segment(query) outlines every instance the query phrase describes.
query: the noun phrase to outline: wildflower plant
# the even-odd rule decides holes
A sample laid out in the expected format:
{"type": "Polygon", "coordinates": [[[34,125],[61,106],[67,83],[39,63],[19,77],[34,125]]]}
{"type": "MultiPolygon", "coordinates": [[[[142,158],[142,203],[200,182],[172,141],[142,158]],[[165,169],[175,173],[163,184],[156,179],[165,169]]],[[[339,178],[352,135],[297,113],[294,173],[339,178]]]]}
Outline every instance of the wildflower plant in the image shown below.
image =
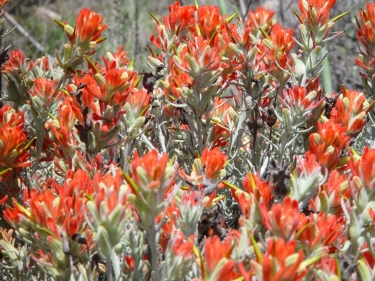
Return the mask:
{"type": "MultiPolygon", "coordinates": [[[[94,56],[97,46],[104,41],[105,21],[98,13],[85,8],[78,13],[75,24],[55,21],[68,38],[61,52],[56,51],[53,58],[42,57],[33,62],[20,50],[3,49],[1,71],[7,83],[0,107],[0,200],[2,216],[0,222],[0,275],[5,280],[332,280],[373,280],[375,263],[375,188],[374,55],[375,3],[367,3],[357,19],[357,36],[361,47],[356,63],[360,68],[365,92],[343,87],[339,93],[325,93],[319,81],[326,57],[325,44],[342,33],[331,33],[334,24],[349,13],[332,16],[330,11],[337,1],[299,0],[296,15],[300,23],[296,30],[285,28],[274,19],[274,13],[261,7],[242,18],[237,15],[223,15],[218,7],[208,6],[171,4],[168,15],[161,18],[151,15],[155,21],[155,33],[150,37],[148,69],[140,72],[123,47],[102,56],[94,56]]],[[[6,9],[6,1],[1,1],[0,9],[6,9]]]]}

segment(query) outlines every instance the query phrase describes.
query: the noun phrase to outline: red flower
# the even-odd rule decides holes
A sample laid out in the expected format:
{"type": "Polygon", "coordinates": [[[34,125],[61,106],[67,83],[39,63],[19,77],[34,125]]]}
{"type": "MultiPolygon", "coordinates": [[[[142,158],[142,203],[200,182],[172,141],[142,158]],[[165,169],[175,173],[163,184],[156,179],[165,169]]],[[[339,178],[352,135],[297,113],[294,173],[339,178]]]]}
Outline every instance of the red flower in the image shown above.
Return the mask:
{"type": "Polygon", "coordinates": [[[238,203],[241,209],[242,215],[239,221],[240,225],[251,225],[254,227],[258,224],[262,224],[262,217],[260,207],[260,203],[264,205],[268,208],[272,202],[273,197],[270,187],[271,183],[268,183],[264,180],[260,180],[258,174],[247,174],[243,183],[243,190],[239,188],[231,186],[233,196],[238,203]]]}
{"type": "MultiPolygon", "coordinates": [[[[317,107],[319,105],[314,102],[315,95],[308,95],[305,87],[302,87],[294,86],[294,88],[287,90],[289,91],[284,91],[284,99],[280,97],[280,101],[284,104],[290,106],[296,107],[297,109],[298,110],[303,112],[307,109],[311,109],[311,110],[317,107]]],[[[319,103],[323,103],[322,99],[319,103]]]]}
{"type": "Polygon", "coordinates": [[[10,127],[18,126],[19,128],[23,130],[24,126],[24,113],[22,112],[16,112],[11,106],[6,104],[1,108],[0,109],[0,127],[7,125],[10,127]]]}
{"type": "MultiPolygon", "coordinates": [[[[362,22],[357,22],[358,28],[357,33],[357,37],[365,48],[366,52],[367,55],[371,58],[373,58],[373,53],[375,46],[375,3],[373,2],[371,3],[366,3],[366,10],[360,10],[360,17],[362,22]]],[[[373,63],[372,61],[372,65],[373,67],[373,63]]]]}
{"type": "Polygon", "coordinates": [[[287,91],[285,90],[283,94],[284,97],[279,97],[279,101],[280,100],[284,108],[288,109],[292,113],[290,114],[295,114],[305,118],[312,118],[314,121],[318,119],[324,109],[324,99],[319,99],[316,91],[307,92],[307,88],[303,87],[293,86],[295,87],[287,91]]]}
{"type": "Polygon", "coordinates": [[[137,75],[132,71],[121,69],[112,69],[107,72],[104,77],[99,74],[95,74],[95,79],[89,74],[85,75],[79,82],[86,85],[83,90],[83,98],[85,105],[89,105],[93,102],[93,98],[96,98],[110,105],[119,105],[124,104],[127,98],[130,91],[133,90],[135,81],[137,75]]]}
{"type": "Polygon", "coordinates": [[[230,133],[227,127],[224,126],[220,124],[215,124],[213,127],[213,129],[210,135],[210,139],[209,140],[215,148],[224,147],[227,145],[230,138],[230,133]]]}
{"type": "Polygon", "coordinates": [[[211,150],[210,150],[206,147],[203,152],[201,158],[202,163],[205,167],[205,175],[207,179],[209,179],[216,180],[216,179],[221,177],[221,172],[224,167],[225,162],[229,159],[228,158],[225,154],[220,152],[219,148],[215,148],[211,150]]]}
{"type": "Polygon", "coordinates": [[[82,105],[72,96],[68,97],[66,97],[61,105],[60,104],[59,111],[59,118],[65,119],[64,120],[64,124],[68,125],[69,128],[73,128],[73,127],[76,123],[77,119],[79,121],[81,125],[85,127],[85,121],[84,121],[82,105]],[[72,114],[73,116],[74,114],[75,118],[73,118],[72,114]]]}
{"type": "Polygon", "coordinates": [[[309,136],[310,146],[309,151],[313,154],[315,154],[321,166],[328,168],[329,172],[336,168],[339,160],[339,154],[348,144],[350,137],[346,135],[346,128],[330,120],[325,123],[318,123],[318,129],[317,133],[314,133],[309,136]]]}
{"type": "Polygon", "coordinates": [[[136,184],[140,187],[147,189],[152,189],[157,188],[166,181],[165,174],[168,162],[168,154],[162,154],[160,158],[156,150],[152,150],[144,155],[142,158],[139,157],[138,152],[135,152],[134,157],[132,161],[132,167],[133,179],[136,184]],[[138,172],[141,167],[145,173],[145,175],[141,177],[138,172]]]}
{"type": "Polygon", "coordinates": [[[349,164],[350,169],[353,175],[353,182],[356,178],[360,179],[361,184],[367,189],[371,194],[375,192],[375,149],[370,149],[366,146],[361,157],[357,156],[351,157],[349,164]]]}
{"type": "Polygon", "coordinates": [[[301,280],[307,274],[307,269],[303,270],[298,269],[304,258],[302,250],[299,250],[296,254],[296,241],[285,242],[281,237],[276,240],[272,239],[268,240],[266,253],[262,255],[262,261],[258,260],[258,262],[252,261],[251,262],[259,280],[270,281],[294,281],[301,280]],[[257,264],[257,263],[261,265],[262,272],[257,271],[257,268],[253,265],[257,264]],[[293,255],[293,263],[286,263],[293,255]]]}
{"type": "MultiPolygon", "coordinates": [[[[51,189],[47,189],[38,193],[37,189],[25,189],[24,194],[24,203],[28,210],[15,203],[13,209],[7,207],[4,213],[4,217],[9,224],[16,226],[20,224],[19,226],[23,227],[23,221],[31,223],[43,228],[49,229],[55,238],[61,240],[61,233],[65,233],[70,237],[78,232],[80,228],[88,227],[84,223],[85,219],[82,210],[84,206],[85,199],[84,194],[93,194],[92,182],[89,177],[85,172],[79,170],[73,174],[70,170],[66,176],[67,180],[60,186],[55,181],[51,182],[51,189]]],[[[33,231],[39,231],[35,227],[33,231]]]]}
{"type": "Polygon", "coordinates": [[[266,47],[269,51],[265,54],[264,61],[268,67],[271,75],[281,83],[284,84],[288,80],[289,76],[287,71],[290,64],[288,55],[294,44],[293,34],[294,30],[292,29],[288,30],[283,27],[279,24],[275,24],[272,28],[268,39],[264,39],[260,48],[263,49],[266,47]]]}
{"type": "Polygon", "coordinates": [[[121,92],[122,92],[130,86],[130,84],[128,81],[134,74],[133,72],[122,69],[114,69],[107,72],[106,72],[104,76],[105,82],[104,84],[108,93],[121,92]]]}
{"type": "Polygon", "coordinates": [[[55,267],[58,272],[64,272],[69,265],[68,259],[63,258],[65,255],[63,245],[65,240],[71,245],[70,250],[71,255],[78,258],[87,260],[87,246],[93,247],[92,239],[93,235],[88,230],[88,226],[85,222],[85,208],[86,196],[90,197],[93,193],[92,182],[87,174],[82,171],[75,172],[69,171],[66,175],[66,181],[61,185],[52,180],[48,180],[44,186],[39,188],[25,188],[23,198],[23,207],[13,199],[13,209],[7,206],[3,213],[5,219],[12,227],[20,232],[21,237],[28,240],[28,245],[32,252],[39,254],[31,257],[35,260],[43,263],[43,265],[55,267]],[[71,240],[75,234],[82,235],[86,238],[87,244],[70,243],[71,240]]]}
{"type": "Polygon", "coordinates": [[[174,64],[175,63],[184,71],[194,78],[198,75],[211,71],[217,70],[221,65],[221,59],[219,55],[220,51],[220,45],[218,44],[212,47],[210,45],[210,40],[206,39],[202,36],[197,36],[194,40],[190,40],[186,46],[181,50],[179,57],[181,62],[174,60],[174,64]],[[188,55],[191,60],[188,60],[188,55]]]}
{"type": "Polygon", "coordinates": [[[181,215],[180,210],[176,204],[176,201],[172,201],[167,207],[164,211],[159,214],[156,219],[156,223],[160,223],[163,219],[165,221],[162,225],[162,232],[161,234],[159,243],[163,250],[164,251],[165,251],[170,240],[171,236],[173,232],[179,229],[179,224],[181,217],[181,215]]]}
{"type": "Polygon", "coordinates": [[[194,6],[185,6],[181,7],[179,2],[175,1],[173,5],[169,7],[170,14],[166,17],[163,17],[164,26],[155,18],[156,22],[155,27],[157,33],[157,37],[153,34],[151,35],[150,40],[156,47],[161,49],[167,53],[172,53],[175,48],[179,46],[181,40],[185,39],[186,36],[191,29],[195,28],[196,21],[195,17],[196,7],[194,6]]]}
{"type": "Polygon", "coordinates": [[[19,127],[10,127],[9,125],[5,125],[0,128],[0,171],[4,173],[6,169],[11,169],[0,177],[2,177],[0,181],[4,181],[8,177],[12,175],[14,176],[18,174],[22,168],[31,166],[31,162],[26,161],[30,156],[25,149],[27,137],[23,130],[19,127]]]}
{"type": "Polygon", "coordinates": [[[150,105],[150,101],[151,95],[149,95],[145,89],[136,89],[132,92],[131,92],[127,99],[127,102],[131,108],[131,113],[134,118],[138,118],[138,117],[146,115],[148,109],[150,105]]]}
{"type": "Polygon", "coordinates": [[[275,58],[280,58],[281,53],[282,54],[289,54],[289,53],[294,45],[294,41],[293,36],[294,29],[290,29],[289,31],[285,28],[279,24],[277,24],[272,27],[271,33],[269,37],[272,42],[272,47],[271,52],[273,52],[275,58]]]}
{"type": "Polygon", "coordinates": [[[129,53],[123,51],[124,47],[122,46],[120,46],[115,54],[107,53],[107,58],[103,56],[102,57],[104,63],[107,71],[124,67],[130,63],[130,61],[126,55],[129,53]]]}
{"type": "Polygon", "coordinates": [[[33,97],[31,101],[33,105],[35,110],[43,111],[47,109],[48,111],[51,106],[56,105],[57,102],[61,100],[63,96],[62,92],[55,89],[56,81],[54,80],[50,80],[43,77],[39,77],[34,80],[34,85],[30,91],[30,95],[33,97]]]}
{"type": "Polygon", "coordinates": [[[264,202],[265,206],[269,207],[272,200],[272,193],[269,182],[260,179],[258,174],[247,174],[243,182],[243,186],[245,191],[250,194],[254,194],[258,202],[264,202]]]}
{"type": "MultiPolygon", "coordinates": [[[[368,242],[364,242],[363,245],[360,250],[361,252],[361,254],[366,265],[369,269],[374,267],[375,265],[375,258],[372,253],[373,250],[375,250],[375,248],[372,244],[370,247],[368,244],[368,242]],[[372,250],[368,249],[372,246],[373,248],[372,250]]],[[[373,210],[371,208],[370,210],[373,214],[373,210]]],[[[375,219],[374,222],[375,224],[375,219]]]]}
{"type": "Polygon", "coordinates": [[[191,236],[190,239],[186,239],[183,234],[182,232],[176,231],[173,234],[171,244],[172,248],[171,246],[173,252],[175,256],[181,257],[184,259],[182,260],[187,260],[191,258],[193,254],[193,250],[194,242],[193,244],[194,238],[194,236],[191,236]]]}
{"type": "MultiPolygon", "coordinates": [[[[13,207],[13,209],[8,207],[3,211],[3,214],[4,218],[10,225],[15,224],[20,222],[23,215],[24,215],[24,211],[22,206],[18,204],[14,204],[13,207]]],[[[13,202],[16,202],[14,199],[13,200],[13,202]]]]}
{"type": "Polygon", "coordinates": [[[47,79],[43,77],[39,77],[34,80],[34,85],[32,89],[30,90],[30,94],[35,97],[39,97],[44,102],[50,101],[51,99],[54,95],[55,91],[55,87],[56,81],[47,79]]]}
{"type": "Polygon", "coordinates": [[[327,246],[330,250],[340,247],[338,239],[343,233],[345,221],[344,222],[343,218],[332,214],[319,213],[318,215],[312,213],[309,217],[301,216],[301,223],[298,229],[299,236],[295,239],[302,242],[306,245],[306,249],[311,252],[323,246],[327,246]]]}
{"type": "Polygon", "coordinates": [[[103,22],[103,17],[100,17],[97,13],[93,12],[86,8],[81,10],[76,19],[76,25],[74,31],[74,35],[75,41],[78,45],[83,44],[88,44],[93,41],[97,41],[100,39],[102,32],[106,29],[106,25],[103,25],[102,20],[103,22]]]}
{"type": "Polygon", "coordinates": [[[18,80],[16,81],[20,81],[20,78],[30,71],[33,67],[33,63],[29,60],[26,60],[24,55],[22,51],[20,50],[12,50],[9,56],[9,60],[5,63],[2,66],[2,70],[7,76],[11,75],[12,78],[18,80]]]}
{"type": "Polygon", "coordinates": [[[186,34],[187,30],[194,26],[195,22],[195,16],[196,6],[190,6],[186,5],[181,7],[180,2],[176,0],[173,5],[169,6],[170,13],[167,17],[163,17],[163,22],[168,31],[177,36],[186,34]]]}
{"type": "Polygon", "coordinates": [[[223,22],[226,16],[221,16],[220,13],[220,9],[216,6],[199,6],[197,12],[198,18],[197,22],[199,26],[199,30],[200,34],[205,39],[211,39],[219,27],[223,22]]]}
{"type": "Polygon", "coordinates": [[[321,170],[321,167],[317,161],[317,156],[309,151],[305,153],[305,157],[303,158],[296,156],[298,164],[297,164],[296,168],[299,175],[302,175],[307,176],[310,174],[314,174],[321,170]]]}
{"type": "Polygon", "coordinates": [[[220,267],[219,272],[214,280],[232,280],[238,277],[234,270],[235,270],[235,262],[230,259],[231,254],[234,247],[234,243],[233,234],[229,233],[225,240],[221,241],[217,235],[210,237],[205,241],[204,254],[205,260],[207,264],[207,269],[210,276],[215,270],[216,273],[216,268],[220,267]]]}
{"type": "Polygon", "coordinates": [[[54,148],[54,153],[60,157],[68,161],[75,155],[78,142],[76,138],[72,135],[72,130],[75,130],[75,125],[79,119],[82,125],[83,123],[84,125],[82,113],[76,108],[74,104],[70,103],[68,98],[59,106],[59,120],[54,122],[47,122],[47,127],[50,129],[51,133],[49,137],[52,141],[52,145],[54,148]]]}
{"type": "MultiPolygon", "coordinates": [[[[97,141],[103,141],[106,137],[108,145],[115,135],[115,131],[119,129],[119,126],[116,126],[124,112],[123,106],[126,102],[130,93],[134,91],[137,75],[134,71],[123,69],[112,69],[106,72],[104,76],[98,73],[94,75],[94,77],[89,74],[85,75],[81,80],[76,79],[75,84],[84,84],[86,85],[82,91],[83,93],[82,98],[83,106],[89,106],[92,111],[93,121],[100,121],[95,123],[94,128],[97,141]],[[106,135],[102,133],[111,132],[106,135]],[[98,98],[98,102],[94,101],[98,98]]],[[[100,146],[105,147],[104,142],[100,146]]]]}
{"type": "Polygon", "coordinates": [[[340,206],[341,202],[341,198],[348,198],[350,195],[349,185],[348,180],[345,174],[341,175],[336,171],[338,170],[335,170],[330,173],[327,183],[322,187],[322,190],[326,192],[330,204],[330,208],[336,208],[340,206]]]}
{"type": "Polygon", "coordinates": [[[299,0],[298,3],[299,8],[302,13],[301,18],[305,21],[310,25],[314,27],[318,27],[322,26],[326,24],[329,18],[330,12],[332,8],[335,4],[337,0],[299,0]]]}
{"type": "Polygon", "coordinates": [[[171,63],[171,75],[168,76],[167,81],[168,79],[168,84],[164,89],[165,94],[173,100],[177,98],[181,98],[181,89],[183,92],[184,88],[184,87],[189,88],[194,84],[194,80],[192,78],[188,73],[184,72],[179,68],[178,68],[173,59],[172,59],[170,65],[171,63]]]}
{"type": "MultiPolygon", "coordinates": [[[[365,50],[361,52],[356,60],[356,64],[360,67],[364,69],[367,73],[360,73],[361,76],[365,77],[368,81],[374,72],[375,58],[374,56],[375,52],[375,7],[375,3],[366,3],[366,10],[360,10],[360,17],[361,21],[357,21],[358,29],[356,33],[357,37],[363,46],[365,50]]],[[[374,84],[373,83],[369,81],[370,84],[374,84]]]]}
{"type": "Polygon", "coordinates": [[[278,203],[272,206],[271,210],[267,212],[267,206],[262,201],[259,205],[263,218],[264,225],[271,231],[274,236],[280,237],[288,241],[294,236],[295,232],[300,221],[300,214],[298,206],[298,201],[294,200],[287,196],[283,201],[283,203],[278,203]]]}
{"type": "Polygon", "coordinates": [[[268,32],[270,28],[271,28],[273,24],[272,19],[275,13],[269,10],[265,9],[261,6],[260,6],[254,11],[256,12],[249,11],[248,16],[249,20],[245,20],[245,24],[246,26],[251,28],[251,33],[255,34],[260,32],[259,28],[266,32],[268,32]]]}
{"type": "Polygon", "coordinates": [[[48,72],[50,69],[50,67],[48,59],[46,56],[42,56],[44,57],[39,58],[38,57],[34,63],[34,66],[38,66],[43,72],[48,72]]]}
{"type": "Polygon", "coordinates": [[[347,130],[347,135],[351,136],[355,136],[362,131],[366,123],[367,114],[370,111],[374,104],[374,102],[370,103],[366,100],[366,96],[362,93],[355,91],[346,89],[342,87],[343,94],[337,98],[335,108],[333,108],[331,114],[330,119],[333,119],[335,123],[341,123],[347,130]]]}
{"type": "Polygon", "coordinates": [[[211,121],[213,124],[213,130],[210,136],[209,142],[213,144],[214,147],[223,147],[228,143],[230,136],[229,126],[227,125],[231,120],[231,109],[232,109],[231,105],[224,100],[225,99],[216,98],[214,104],[214,110],[210,112],[211,121]]]}
{"type": "Polygon", "coordinates": [[[115,176],[110,173],[104,175],[103,177],[101,173],[96,174],[93,180],[95,191],[96,191],[95,200],[96,209],[102,217],[110,217],[110,215],[113,211],[117,205],[125,206],[126,202],[127,190],[125,193],[123,187],[124,182],[123,181],[123,177],[120,170],[116,170],[115,176]],[[106,202],[106,206],[107,206],[105,215],[101,208],[102,202],[106,202]]]}

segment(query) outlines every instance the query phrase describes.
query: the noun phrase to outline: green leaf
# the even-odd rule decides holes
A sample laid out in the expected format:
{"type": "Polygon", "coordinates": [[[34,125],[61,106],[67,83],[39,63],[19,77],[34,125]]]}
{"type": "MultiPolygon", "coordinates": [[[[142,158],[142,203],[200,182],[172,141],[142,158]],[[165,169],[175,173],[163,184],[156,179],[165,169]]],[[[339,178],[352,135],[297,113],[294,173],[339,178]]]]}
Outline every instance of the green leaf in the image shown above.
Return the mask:
{"type": "Polygon", "coordinates": [[[106,259],[110,257],[111,256],[112,248],[110,241],[110,239],[107,231],[103,226],[99,226],[97,235],[98,237],[98,251],[102,256],[102,258],[106,259]]]}
{"type": "Polygon", "coordinates": [[[238,13],[234,13],[234,14],[224,20],[224,22],[229,22],[238,15],[238,13]]]}
{"type": "MultiPolygon", "coordinates": [[[[264,37],[267,39],[269,40],[267,41],[270,41],[272,45],[272,41],[266,32],[261,28],[259,28],[259,29],[264,37]]],[[[271,47],[272,49],[272,46],[271,47]]]]}
{"type": "Polygon", "coordinates": [[[88,201],[86,204],[86,206],[88,209],[91,215],[93,216],[95,225],[99,225],[101,223],[101,219],[98,212],[97,212],[95,203],[92,201],[88,201]]]}
{"type": "Polygon", "coordinates": [[[158,25],[161,25],[161,22],[157,19],[155,15],[150,12],[149,13],[153,19],[157,22],[158,25]]]}
{"type": "Polygon", "coordinates": [[[36,231],[37,230],[38,233],[43,233],[56,238],[56,239],[60,239],[60,237],[59,237],[52,231],[46,228],[38,226],[39,225],[35,225],[34,227],[36,231]]]}
{"type": "Polygon", "coordinates": [[[7,168],[7,169],[0,171],[0,176],[6,173],[7,173],[7,172],[12,170],[12,168],[7,168]]]}
{"type": "Polygon", "coordinates": [[[359,245],[358,241],[360,237],[361,233],[361,227],[360,227],[356,212],[355,210],[353,211],[351,211],[349,215],[350,217],[349,231],[350,241],[351,241],[353,246],[352,251],[356,253],[359,249],[359,245]]]}
{"type": "Polygon", "coordinates": [[[192,72],[194,78],[199,76],[201,72],[201,68],[199,64],[195,59],[195,58],[189,55],[185,55],[187,56],[185,57],[189,64],[191,72],[192,72]]]}
{"type": "Polygon", "coordinates": [[[372,275],[369,269],[364,261],[360,260],[358,260],[357,265],[357,271],[360,277],[359,280],[373,280],[372,275]]]}
{"type": "Polygon", "coordinates": [[[304,63],[298,58],[296,54],[294,54],[293,52],[292,57],[295,67],[295,74],[297,77],[300,83],[304,80],[306,79],[306,67],[304,63]]]}
{"type": "Polygon", "coordinates": [[[228,187],[234,190],[234,191],[241,190],[242,190],[242,189],[227,181],[222,181],[223,184],[228,187]]]}
{"type": "Polygon", "coordinates": [[[363,186],[359,191],[358,197],[358,201],[356,201],[357,205],[357,206],[360,210],[364,210],[368,203],[369,195],[368,195],[366,190],[363,186]]]}
{"type": "Polygon", "coordinates": [[[250,234],[249,234],[252,245],[253,245],[255,254],[260,264],[263,264],[263,258],[262,253],[261,253],[256,241],[255,242],[255,238],[250,234]]]}
{"type": "Polygon", "coordinates": [[[84,56],[84,57],[91,67],[94,69],[96,74],[98,74],[99,73],[100,75],[100,71],[97,67],[95,63],[93,62],[89,56],[85,55],[84,56]]]}
{"type": "Polygon", "coordinates": [[[54,22],[58,24],[58,25],[64,29],[64,28],[66,24],[60,21],[55,19],[54,22]]]}
{"type": "Polygon", "coordinates": [[[122,171],[124,177],[126,181],[130,186],[133,192],[134,192],[137,196],[139,192],[139,188],[138,187],[132,179],[126,172],[122,171]]]}
{"type": "Polygon", "coordinates": [[[303,20],[301,16],[296,12],[298,11],[292,10],[293,12],[301,23],[303,24],[303,20]]]}
{"type": "Polygon", "coordinates": [[[320,204],[320,210],[318,211],[328,214],[330,206],[327,194],[325,191],[321,191],[319,194],[320,204]]]}
{"type": "Polygon", "coordinates": [[[338,20],[348,14],[349,14],[349,11],[350,13],[352,6],[349,10],[335,17],[328,22],[334,22],[338,20]]]}
{"type": "Polygon", "coordinates": [[[316,255],[309,259],[303,261],[300,265],[298,269],[298,272],[302,272],[311,265],[313,264],[322,258],[322,255],[316,255]]]}

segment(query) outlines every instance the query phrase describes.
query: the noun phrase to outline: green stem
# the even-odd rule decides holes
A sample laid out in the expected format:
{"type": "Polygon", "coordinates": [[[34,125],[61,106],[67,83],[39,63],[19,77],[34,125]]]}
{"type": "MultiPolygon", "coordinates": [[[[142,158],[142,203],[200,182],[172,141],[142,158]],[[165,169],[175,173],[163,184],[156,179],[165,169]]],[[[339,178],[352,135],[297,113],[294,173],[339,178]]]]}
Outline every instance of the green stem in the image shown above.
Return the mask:
{"type": "Polygon", "coordinates": [[[132,150],[132,141],[128,136],[125,142],[125,148],[121,149],[121,165],[122,169],[125,173],[129,173],[130,171],[130,164],[128,160],[128,156],[129,157],[132,150]]]}
{"type": "Polygon", "coordinates": [[[45,136],[46,135],[44,130],[43,130],[38,134],[37,141],[37,147],[36,156],[33,168],[32,173],[35,174],[38,168],[40,162],[42,149],[45,136]]]}
{"type": "Polygon", "coordinates": [[[112,262],[111,258],[108,258],[106,261],[106,277],[108,281],[113,281],[112,266],[112,262]]]}
{"type": "Polygon", "coordinates": [[[197,137],[198,143],[199,153],[201,154],[203,151],[203,136],[201,120],[201,116],[198,116],[195,110],[194,116],[195,114],[195,119],[197,126],[197,134],[196,139],[197,137]]]}
{"type": "Polygon", "coordinates": [[[147,232],[148,238],[147,238],[149,246],[149,250],[151,251],[151,265],[152,271],[151,275],[152,281],[160,281],[158,262],[157,238],[158,238],[157,232],[155,224],[156,222],[156,218],[155,214],[152,214],[152,223],[150,228],[147,232]]]}

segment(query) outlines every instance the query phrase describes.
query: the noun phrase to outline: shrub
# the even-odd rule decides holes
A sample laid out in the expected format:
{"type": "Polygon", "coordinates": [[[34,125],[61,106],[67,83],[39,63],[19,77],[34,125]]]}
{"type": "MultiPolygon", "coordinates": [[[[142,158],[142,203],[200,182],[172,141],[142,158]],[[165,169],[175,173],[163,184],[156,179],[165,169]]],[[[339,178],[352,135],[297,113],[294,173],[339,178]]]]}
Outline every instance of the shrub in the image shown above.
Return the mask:
{"type": "Polygon", "coordinates": [[[330,12],[336,1],[298,0],[299,12],[295,12],[300,24],[297,31],[283,27],[273,19],[273,12],[260,8],[249,12],[247,18],[221,15],[219,8],[211,6],[183,6],[177,1],[169,9],[169,15],[155,21],[155,33],[151,37],[150,55],[146,59],[150,68],[148,72],[136,72],[137,67],[121,46],[115,53],[108,52],[100,62],[93,59],[96,47],[106,39],[101,36],[106,28],[103,17],[87,8],[79,12],[74,26],[55,20],[68,37],[62,52],[56,51],[54,58],[27,59],[20,50],[1,53],[2,73],[8,82],[0,113],[0,177],[3,221],[0,233],[1,271],[4,280],[374,280],[375,164],[373,107],[375,46],[375,3],[367,3],[357,20],[357,36],[361,44],[361,52],[356,60],[365,89],[364,93],[342,87],[341,93],[325,93],[318,81],[327,54],[324,50],[325,43],[340,34],[330,34],[334,24],[347,13],[332,18],[330,12]]]}

